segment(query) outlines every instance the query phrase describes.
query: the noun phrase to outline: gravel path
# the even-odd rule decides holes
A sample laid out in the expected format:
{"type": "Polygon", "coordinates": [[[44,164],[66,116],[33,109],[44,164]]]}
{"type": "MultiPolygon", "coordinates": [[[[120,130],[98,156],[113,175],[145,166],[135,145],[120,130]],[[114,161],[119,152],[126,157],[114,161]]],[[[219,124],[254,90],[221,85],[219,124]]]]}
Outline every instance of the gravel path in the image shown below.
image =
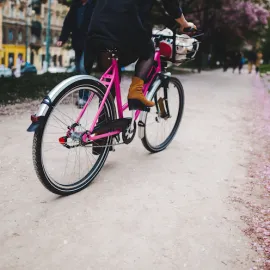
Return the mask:
{"type": "Polygon", "coordinates": [[[45,190],[38,180],[33,168],[31,152],[32,134],[25,133],[29,122],[29,113],[37,103],[16,106],[16,115],[13,109],[0,110],[0,197],[0,240],[1,244],[0,263],[0,270],[77,269],[102,269],[171,270],[176,269],[239,270],[250,269],[256,262],[257,255],[251,248],[251,242],[243,232],[247,225],[241,219],[241,215],[248,215],[248,211],[236,207],[235,201],[237,197],[246,196],[245,185],[249,182],[246,165],[249,159],[249,136],[246,131],[249,124],[246,119],[253,96],[252,77],[245,74],[241,75],[216,71],[181,76],[186,94],[186,109],[181,128],[174,141],[166,151],[156,155],[148,155],[138,138],[129,146],[120,146],[109,158],[104,168],[93,184],[78,194],[65,198],[58,197],[45,190]]]}

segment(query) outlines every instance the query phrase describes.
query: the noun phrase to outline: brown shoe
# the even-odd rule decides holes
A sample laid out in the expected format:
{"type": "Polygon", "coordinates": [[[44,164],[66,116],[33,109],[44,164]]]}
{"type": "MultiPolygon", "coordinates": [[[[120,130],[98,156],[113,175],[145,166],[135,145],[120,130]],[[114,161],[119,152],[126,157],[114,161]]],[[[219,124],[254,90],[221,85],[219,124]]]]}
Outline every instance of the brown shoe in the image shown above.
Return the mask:
{"type": "Polygon", "coordinates": [[[133,77],[132,82],[132,83],[129,90],[128,99],[129,109],[132,110],[145,110],[143,109],[147,107],[151,107],[155,106],[155,103],[151,101],[147,100],[143,93],[143,91],[144,81],[137,77],[133,77]]]}

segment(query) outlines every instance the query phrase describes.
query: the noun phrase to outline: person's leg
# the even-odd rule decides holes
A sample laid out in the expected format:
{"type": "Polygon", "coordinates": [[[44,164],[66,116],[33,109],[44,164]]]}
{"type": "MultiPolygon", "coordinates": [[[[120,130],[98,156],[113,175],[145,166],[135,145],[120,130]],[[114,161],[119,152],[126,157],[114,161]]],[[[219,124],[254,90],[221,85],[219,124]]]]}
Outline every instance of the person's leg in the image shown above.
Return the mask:
{"type": "Polygon", "coordinates": [[[251,65],[251,73],[253,70],[254,66],[254,62],[252,62],[251,65]]]}
{"type": "MultiPolygon", "coordinates": [[[[76,73],[81,74],[86,74],[85,68],[84,65],[84,54],[83,50],[75,50],[75,57],[76,73]]],[[[79,93],[79,95],[78,106],[83,107],[85,103],[87,100],[88,95],[84,90],[80,90],[79,93]]]]}
{"type": "MultiPolygon", "coordinates": [[[[84,67],[86,74],[90,74],[92,71],[93,65],[95,61],[96,59],[97,61],[97,66],[100,71],[105,71],[107,67],[111,64],[111,60],[109,60],[109,55],[106,55],[105,49],[102,46],[98,40],[89,40],[86,42],[86,46],[84,54],[84,59],[83,61],[84,67]]],[[[98,122],[101,123],[105,120],[103,111],[100,116],[98,122]]],[[[99,105],[101,103],[101,99],[100,101],[99,105]]]]}
{"type": "Polygon", "coordinates": [[[86,74],[87,74],[85,69],[84,60],[84,52],[82,52],[80,59],[79,65],[80,73],[81,74],[85,75],[86,74]]]}
{"type": "MultiPolygon", "coordinates": [[[[112,64],[111,57],[111,53],[110,53],[104,48],[103,50],[98,53],[97,57],[97,61],[98,69],[100,72],[104,72],[108,69],[109,69],[112,64]]],[[[114,84],[111,89],[111,94],[115,99],[115,89],[114,84]]],[[[121,80],[121,71],[119,67],[119,77],[121,80]]]]}
{"type": "Polygon", "coordinates": [[[223,67],[224,72],[226,72],[228,68],[228,62],[227,57],[224,62],[224,69],[223,67]]]}
{"type": "MultiPolygon", "coordinates": [[[[79,68],[80,70],[80,74],[85,75],[87,74],[86,69],[85,71],[84,58],[84,54],[86,53],[82,52],[80,59],[79,68]]],[[[89,94],[83,90],[81,90],[80,94],[80,98],[86,102],[88,100],[89,94]]]]}
{"type": "Polygon", "coordinates": [[[139,55],[139,59],[136,64],[135,69],[135,76],[133,77],[128,96],[129,108],[132,110],[138,109],[142,109],[146,107],[152,107],[156,104],[155,103],[146,99],[146,98],[143,94],[143,87],[148,75],[153,65],[154,61],[154,54],[155,52],[153,44],[151,40],[149,42],[140,53],[139,55]]]}
{"type": "Polygon", "coordinates": [[[83,55],[84,58],[83,61],[84,66],[85,74],[91,74],[95,59],[96,59],[96,53],[95,48],[92,41],[87,41],[85,45],[85,49],[83,55]]]}
{"type": "Polygon", "coordinates": [[[75,50],[75,63],[76,73],[80,74],[80,64],[82,52],[79,50],[75,50]]]}
{"type": "Polygon", "coordinates": [[[248,69],[249,75],[252,71],[252,67],[253,65],[251,61],[249,61],[248,64],[248,69]]]}
{"type": "MultiPolygon", "coordinates": [[[[95,55],[97,60],[97,66],[99,71],[103,72],[107,70],[110,66],[111,64],[110,55],[106,50],[106,45],[99,41],[90,42],[93,43],[87,47],[85,51],[85,68],[87,73],[90,74],[92,70],[93,65],[95,58],[92,56],[95,55]]],[[[106,139],[99,139],[101,140],[97,140],[93,143],[92,154],[95,155],[99,155],[103,152],[103,148],[106,144],[106,139]]],[[[100,125],[106,122],[105,112],[102,110],[98,120],[97,125],[100,125]]],[[[115,93],[114,86],[111,91],[111,93],[115,98],[115,93]]],[[[99,105],[101,104],[102,100],[101,98],[99,101],[99,105]]],[[[112,147],[110,147],[110,152],[112,149],[112,147]]]]}
{"type": "Polygon", "coordinates": [[[258,74],[259,70],[259,66],[257,64],[256,66],[256,74],[258,74]]]}
{"type": "Polygon", "coordinates": [[[241,62],[239,65],[239,74],[241,74],[242,69],[243,65],[241,62]]]}
{"type": "Polygon", "coordinates": [[[140,57],[137,62],[135,68],[135,77],[137,77],[144,81],[146,81],[148,75],[153,65],[154,61],[154,51],[152,52],[150,51],[148,55],[140,57]]]}

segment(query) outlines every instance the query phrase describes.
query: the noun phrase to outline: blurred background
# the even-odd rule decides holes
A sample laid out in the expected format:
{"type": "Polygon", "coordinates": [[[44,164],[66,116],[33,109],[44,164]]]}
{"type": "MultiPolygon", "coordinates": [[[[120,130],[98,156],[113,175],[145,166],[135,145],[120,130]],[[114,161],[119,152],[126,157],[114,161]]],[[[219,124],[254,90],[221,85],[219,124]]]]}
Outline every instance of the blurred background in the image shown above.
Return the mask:
{"type": "MultiPolygon", "coordinates": [[[[19,77],[27,76],[45,75],[37,79],[32,79],[31,84],[25,86],[24,90],[6,80],[0,80],[0,100],[7,100],[11,102],[16,99],[16,91],[33,93],[37,92],[41,95],[60,81],[75,72],[75,54],[72,49],[70,40],[64,47],[57,47],[56,43],[59,39],[64,20],[73,0],[0,0],[0,78],[10,78],[14,80],[19,77]],[[56,73],[55,77],[47,77],[52,73],[56,73]],[[13,94],[6,96],[12,89],[13,94]]],[[[230,66],[234,66],[240,61],[244,64],[257,60],[261,70],[269,71],[270,55],[270,37],[269,20],[270,0],[182,0],[182,7],[188,20],[194,21],[204,33],[200,49],[195,60],[181,67],[200,71],[208,69],[222,68],[225,72],[230,66]]],[[[167,16],[159,0],[155,0],[152,16],[152,21],[158,29],[166,26],[172,28],[175,24],[174,20],[167,16]]]]}
{"type": "Polygon", "coordinates": [[[49,1],[39,0],[0,0],[0,54],[1,64],[10,69],[15,69],[18,60],[21,56],[23,62],[29,64],[28,72],[33,74],[47,71],[47,66],[55,68],[55,71],[60,71],[67,67],[72,63],[74,56],[74,52],[69,47],[59,48],[56,46],[63,24],[64,19],[68,11],[68,7],[60,1],[54,0],[49,1]]]}
{"type": "MultiPolygon", "coordinates": [[[[269,63],[270,59],[270,45],[269,14],[270,0],[184,0],[181,1],[184,12],[187,18],[198,26],[205,33],[204,38],[199,51],[197,55],[195,63],[190,64],[199,68],[214,68],[218,66],[226,68],[232,64],[235,53],[243,53],[247,63],[249,58],[253,58],[251,54],[257,53],[261,51],[264,57],[264,63],[269,63]]],[[[171,26],[175,23],[167,16],[166,16],[157,1],[156,2],[153,16],[156,24],[164,23],[171,26]]]]}
{"type": "MultiPolygon", "coordinates": [[[[15,69],[17,60],[21,58],[24,62],[32,65],[28,72],[37,73],[41,73],[47,71],[48,67],[50,72],[59,72],[72,71],[71,67],[74,60],[74,53],[69,43],[63,49],[56,46],[63,24],[64,19],[73,0],[0,0],[0,63],[6,68],[15,69]]],[[[248,58],[247,52],[253,50],[262,50],[264,57],[264,62],[269,64],[270,58],[270,33],[268,20],[270,0],[235,0],[183,0],[182,4],[184,12],[189,20],[193,21],[203,30],[205,34],[200,51],[197,57],[197,64],[204,68],[208,67],[213,68],[220,65],[224,65],[227,56],[233,52],[238,51],[243,51],[248,58]]],[[[173,26],[174,22],[165,14],[160,1],[156,0],[153,11],[153,22],[157,25],[173,26]]]]}

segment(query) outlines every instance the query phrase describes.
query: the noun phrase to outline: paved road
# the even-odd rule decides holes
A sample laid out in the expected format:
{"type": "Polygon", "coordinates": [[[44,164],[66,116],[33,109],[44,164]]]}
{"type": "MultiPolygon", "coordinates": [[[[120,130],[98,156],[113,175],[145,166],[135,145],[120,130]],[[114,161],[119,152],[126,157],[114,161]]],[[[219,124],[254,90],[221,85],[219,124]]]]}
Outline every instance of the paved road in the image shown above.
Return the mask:
{"type": "Polygon", "coordinates": [[[249,269],[256,255],[250,250],[250,240],[246,238],[242,231],[245,226],[240,219],[241,215],[228,200],[235,188],[239,190],[246,180],[246,169],[242,165],[248,158],[246,149],[248,142],[244,120],[252,95],[251,77],[217,71],[198,74],[181,76],[186,93],[186,108],[180,131],[171,146],[165,151],[157,155],[149,155],[142,146],[138,138],[129,147],[121,146],[109,158],[105,167],[93,184],[79,194],[66,198],[61,198],[50,193],[39,183],[32,166],[31,147],[32,135],[25,132],[30,114],[22,113],[13,118],[6,116],[0,117],[0,214],[0,241],[1,245],[0,270],[21,269],[33,270],[58,269],[72,270],[77,269],[99,269],[103,270],[120,269],[164,270],[175,269],[240,270],[249,269]]]}

